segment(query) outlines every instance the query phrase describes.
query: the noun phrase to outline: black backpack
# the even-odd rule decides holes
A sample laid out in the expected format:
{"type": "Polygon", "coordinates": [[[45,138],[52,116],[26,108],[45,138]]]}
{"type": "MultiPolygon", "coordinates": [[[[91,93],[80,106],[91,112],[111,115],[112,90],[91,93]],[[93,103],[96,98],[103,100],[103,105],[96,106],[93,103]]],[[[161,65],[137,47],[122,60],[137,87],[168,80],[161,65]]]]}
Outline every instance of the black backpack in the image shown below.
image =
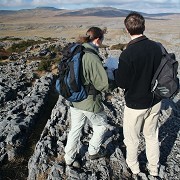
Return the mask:
{"type": "Polygon", "coordinates": [[[69,43],[63,50],[63,57],[58,67],[58,77],[56,81],[56,88],[57,92],[69,101],[72,102],[78,102],[83,100],[86,99],[89,94],[92,94],[94,98],[99,93],[94,87],[92,84],[85,86],[82,83],[80,74],[81,70],[81,64],[83,55],[87,52],[95,54],[100,57],[95,51],[89,48],[85,48],[81,45],[83,44],[73,43],[69,43]]]}
{"type": "Polygon", "coordinates": [[[158,43],[161,48],[162,52],[162,57],[161,62],[157,70],[156,71],[154,76],[151,82],[151,90],[155,95],[157,97],[161,99],[169,98],[173,98],[179,91],[179,80],[177,76],[178,72],[178,62],[176,61],[175,54],[173,53],[168,53],[164,47],[163,48],[162,44],[158,43]]]}

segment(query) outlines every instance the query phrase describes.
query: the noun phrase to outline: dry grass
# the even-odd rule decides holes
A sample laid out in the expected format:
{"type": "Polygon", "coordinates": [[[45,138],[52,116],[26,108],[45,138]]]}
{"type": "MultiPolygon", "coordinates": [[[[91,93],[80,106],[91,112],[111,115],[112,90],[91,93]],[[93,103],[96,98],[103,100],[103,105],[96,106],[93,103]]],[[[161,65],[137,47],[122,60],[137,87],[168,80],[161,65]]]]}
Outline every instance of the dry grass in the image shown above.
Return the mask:
{"type": "Polygon", "coordinates": [[[28,176],[27,163],[27,159],[21,156],[18,157],[12,161],[10,162],[5,162],[5,164],[1,167],[0,171],[1,173],[1,178],[3,177],[4,180],[24,180],[26,179],[24,178],[28,176]]]}
{"type": "MultiPolygon", "coordinates": [[[[80,35],[85,34],[86,30],[91,26],[107,27],[109,33],[106,35],[106,39],[113,40],[117,42],[120,38],[120,36],[126,36],[126,33],[123,31],[124,27],[123,20],[125,19],[121,17],[117,18],[89,17],[51,17],[46,18],[40,17],[33,18],[35,17],[20,17],[17,19],[13,19],[16,17],[1,17],[1,23],[3,26],[1,29],[1,36],[3,37],[7,36],[24,37],[31,37],[35,36],[48,38],[47,37],[57,38],[62,37],[69,39],[71,41],[80,35]]],[[[164,18],[168,18],[164,20],[154,20],[146,19],[146,33],[154,39],[162,39],[166,36],[173,35],[174,38],[180,38],[180,31],[179,33],[180,25],[180,16],[170,16],[164,18]]]]}
{"type": "Polygon", "coordinates": [[[48,172],[46,173],[42,173],[37,175],[37,180],[46,180],[48,177],[48,172]]]}
{"type": "MultiPolygon", "coordinates": [[[[67,40],[72,41],[80,35],[85,34],[86,30],[91,26],[107,27],[108,31],[105,39],[110,43],[114,41],[115,44],[119,43],[126,43],[128,40],[127,35],[124,31],[123,17],[115,18],[91,17],[53,17],[53,16],[45,18],[41,16],[33,17],[18,17],[18,19],[15,17],[5,17],[1,16],[1,23],[3,26],[1,29],[1,36],[3,37],[7,36],[24,37],[36,37],[34,36],[49,38],[47,37],[58,38],[63,37],[69,39],[67,40]],[[125,36],[125,39],[121,38],[125,36]]],[[[169,39],[172,35],[172,39],[180,39],[180,16],[170,16],[165,19],[154,20],[146,19],[146,29],[145,33],[151,38],[155,40],[160,40],[160,41],[164,39],[164,42],[167,43],[169,39]]],[[[173,41],[168,43],[175,43],[173,41]]]]}

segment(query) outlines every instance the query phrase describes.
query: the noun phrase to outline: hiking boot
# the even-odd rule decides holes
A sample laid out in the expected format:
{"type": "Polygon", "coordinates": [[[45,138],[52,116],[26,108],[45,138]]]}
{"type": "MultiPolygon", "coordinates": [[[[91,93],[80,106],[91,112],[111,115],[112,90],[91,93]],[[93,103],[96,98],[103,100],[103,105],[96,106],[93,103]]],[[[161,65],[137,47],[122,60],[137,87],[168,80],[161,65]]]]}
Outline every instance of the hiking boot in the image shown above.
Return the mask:
{"type": "Polygon", "coordinates": [[[160,177],[158,176],[148,175],[148,179],[151,180],[160,180],[160,177]]]}
{"type": "Polygon", "coordinates": [[[138,172],[140,173],[134,174],[132,175],[132,179],[135,180],[146,180],[147,178],[146,174],[142,172],[138,172]]]}
{"type": "Polygon", "coordinates": [[[135,180],[141,180],[140,176],[137,174],[132,174],[132,179],[135,180]]]}
{"type": "Polygon", "coordinates": [[[148,169],[149,175],[154,176],[155,177],[159,175],[159,170],[157,169],[152,170],[148,169]]]}
{"type": "Polygon", "coordinates": [[[77,169],[81,168],[81,167],[80,163],[76,160],[74,161],[70,164],[66,164],[69,166],[77,169]]]}
{"type": "Polygon", "coordinates": [[[98,153],[93,155],[89,155],[89,159],[92,160],[93,160],[104,157],[107,155],[107,150],[105,148],[101,147],[98,153]]]}

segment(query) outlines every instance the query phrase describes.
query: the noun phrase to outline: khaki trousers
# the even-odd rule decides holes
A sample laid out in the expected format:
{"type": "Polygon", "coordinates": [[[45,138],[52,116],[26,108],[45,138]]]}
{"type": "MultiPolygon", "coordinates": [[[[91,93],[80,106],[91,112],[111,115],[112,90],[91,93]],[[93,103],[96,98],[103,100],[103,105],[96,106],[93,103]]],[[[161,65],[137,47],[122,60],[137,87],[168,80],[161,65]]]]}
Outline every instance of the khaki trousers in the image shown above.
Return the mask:
{"type": "Polygon", "coordinates": [[[158,119],[161,106],[161,102],[148,109],[142,109],[140,110],[128,108],[129,107],[125,106],[124,114],[123,129],[124,138],[124,142],[126,146],[126,161],[133,174],[136,174],[140,172],[138,158],[138,150],[140,133],[142,130],[145,139],[146,147],[146,154],[148,162],[148,168],[151,175],[158,175],[159,154],[159,147],[158,134],[159,130],[158,123],[158,119]]]}
{"type": "Polygon", "coordinates": [[[70,164],[74,161],[78,150],[77,148],[80,140],[82,128],[83,128],[87,120],[88,119],[92,124],[93,130],[93,134],[89,142],[89,146],[88,149],[89,155],[93,155],[97,153],[98,153],[104,137],[104,133],[107,131],[108,127],[107,121],[107,117],[104,111],[99,113],[95,113],[81,110],[73,107],[70,107],[71,113],[71,127],[70,131],[68,135],[67,142],[65,149],[65,154],[64,159],[65,157],[66,164],[70,164]]]}

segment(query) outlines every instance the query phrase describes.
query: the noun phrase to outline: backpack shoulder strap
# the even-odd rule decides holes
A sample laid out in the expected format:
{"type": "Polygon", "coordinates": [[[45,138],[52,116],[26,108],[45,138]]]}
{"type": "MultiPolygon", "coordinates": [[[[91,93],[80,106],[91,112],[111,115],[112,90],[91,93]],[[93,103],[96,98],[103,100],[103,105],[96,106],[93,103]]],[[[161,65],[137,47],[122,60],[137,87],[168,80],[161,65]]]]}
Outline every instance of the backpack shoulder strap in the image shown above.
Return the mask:
{"type": "Polygon", "coordinates": [[[90,52],[97,55],[99,54],[94,50],[90,48],[86,48],[85,47],[84,52],[90,52]]]}
{"type": "Polygon", "coordinates": [[[161,62],[156,71],[153,77],[152,81],[153,85],[156,81],[156,79],[163,68],[167,62],[167,59],[166,58],[162,58],[161,61],[161,62]]]}
{"type": "Polygon", "coordinates": [[[94,50],[90,48],[85,48],[84,51],[85,53],[88,52],[92,53],[96,55],[100,58],[101,61],[103,61],[103,58],[94,50]]]}
{"type": "Polygon", "coordinates": [[[161,43],[157,42],[157,45],[161,48],[162,56],[161,61],[155,73],[151,82],[151,83],[153,86],[152,92],[153,91],[154,91],[156,87],[158,82],[156,81],[158,80],[156,80],[159,74],[167,62],[168,61],[167,58],[164,58],[167,53],[166,49],[165,49],[161,43]]]}
{"type": "Polygon", "coordinates": [[[162,54],[162,55],[166,55],[168,53],[166,49],[164,47],[160,42],[157,42],[158,46],[161,48],[162,54]]]}

